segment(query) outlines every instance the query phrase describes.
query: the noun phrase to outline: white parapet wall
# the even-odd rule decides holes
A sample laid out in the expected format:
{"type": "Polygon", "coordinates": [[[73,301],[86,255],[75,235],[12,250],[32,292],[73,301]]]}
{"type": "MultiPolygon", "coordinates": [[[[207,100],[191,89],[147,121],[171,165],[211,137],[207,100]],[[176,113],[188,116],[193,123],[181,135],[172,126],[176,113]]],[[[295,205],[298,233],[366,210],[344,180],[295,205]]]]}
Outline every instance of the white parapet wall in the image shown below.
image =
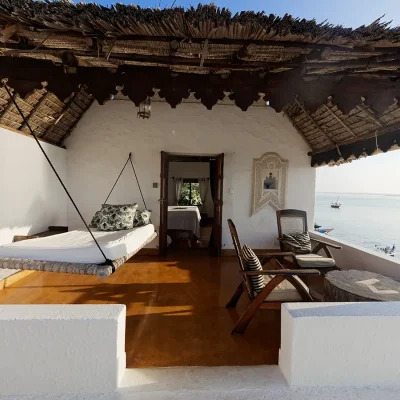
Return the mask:
{"type": "MultiPolygon", "coordinates": [[[[334,244],[340,245],[343,248],[339,250],[334,249],[330,249],[338,266],[343,269],[355,269],[373,272],[392,277],[396,279],[400,279],[400,261],[385,254],[376,252],[334,238],[325,234],[321,234],[316,232],[310,232],[311,239],[316,238],[334,244]]],[[[324,255],[323,250],[319,254],[324,255]]]]}
{"type": "Polygon", "coordinates": [[[0,310],[0,340],[2,344],[2,354],[0,360],[0,395],[30,395],[42,393],[99,393],[116,392],[126,367],[125,336],[126,307],[122,305],[1,305],[0,310]]]}
{"type": "Polygon", "coordinates": [[[399,366],[400,354],[399,336],[400,326],[400,302],[369,302],[367,303],[295,303],[282,305],[281,336],[281,347],[279,357],[279,365],[286,379],[291,386],[400,386],[400,370],[399,366]]]}

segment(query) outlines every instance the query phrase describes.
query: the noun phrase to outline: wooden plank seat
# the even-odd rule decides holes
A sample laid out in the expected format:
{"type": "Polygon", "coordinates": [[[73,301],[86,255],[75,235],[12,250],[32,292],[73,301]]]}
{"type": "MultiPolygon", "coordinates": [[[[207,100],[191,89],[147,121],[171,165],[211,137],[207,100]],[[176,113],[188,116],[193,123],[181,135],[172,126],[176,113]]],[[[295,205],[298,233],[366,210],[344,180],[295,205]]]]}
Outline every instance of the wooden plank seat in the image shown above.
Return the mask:
{"type": "Polygon", "coordinates": [[[282,302],[305,301],[313,301],[308,288],[304,282],[299,278],[302,276],[310,276],[321,275],[317,269],[295,270],[284,269],[279,261],[279,259],[293,255],[289,252],[283,253],[271,253],[260,256],[260,263],[264,265],[272,260],[278,261],[279,269],[263,270],[249,270],[245,260],[235,225],[231,219],[228,219],[228,223],[239,264],[242,280],[230,300],[225,307],[230,308],[235,308],[242,294],[246,291],[250,304],[247,309],[239,319],[231,332],[243,334],[255,313],[258,309],[272,309],[279,310],[282,302]],[[259,291],[256,291],[251,277],[263,276],[264,280],[264,284],[262,288],[258,287],[259,291]]]}
{"type": "MultiPolygon", "coordinates": [[[[93,263],[54,261],[36,260],[23,258],[5,257],[0,257],[0,269],[10,269],[21,270],[40,271],[86,275],[97,275],[99,278],[104,279],[113,274],[117,269],[123,265],[132,257],[145,246],[157,237],[157,233],[155,232],[134,249],[135,250],[119,258],[112,260],[108,263],[103,263],[99,264],[93,263]]],[[[41,234],[32,236],[20,236],[14,237],[14,242],[25,240],[36,239],[43,237],[49,236],[47,231],[41,234]]],[[[55,234],[63,233],[60,231],[48,229],[55,234]]]]}

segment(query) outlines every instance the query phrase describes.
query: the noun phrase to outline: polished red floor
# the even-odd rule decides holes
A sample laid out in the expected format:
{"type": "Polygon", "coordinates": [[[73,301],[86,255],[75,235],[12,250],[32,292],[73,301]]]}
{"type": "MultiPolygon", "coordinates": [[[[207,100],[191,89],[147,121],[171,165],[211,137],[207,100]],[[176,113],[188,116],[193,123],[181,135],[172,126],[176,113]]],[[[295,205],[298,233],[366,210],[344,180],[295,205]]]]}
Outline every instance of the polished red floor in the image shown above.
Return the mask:
{"type": "Polygon", "coordinates": [[[38,272],[0,291],[0,304],[90,304],[121,303],[127,305],[126,349],[128,367],[205,366],[276,364],[278,360],[278,353],[280,337],[280,312],[261,310],[257,312],[245,334],[232,336],[230,332],[239,314],[248,305],[246,295],[241,298],[237,310],[226,310],[225,305],[240,281],[236,258],[228,257],[219,259],[211,258],[195,250],[193,251],[178,251],[164,259],[140,256],[135,257],[112,276],[103,281],[96,277],[38,272]]]}

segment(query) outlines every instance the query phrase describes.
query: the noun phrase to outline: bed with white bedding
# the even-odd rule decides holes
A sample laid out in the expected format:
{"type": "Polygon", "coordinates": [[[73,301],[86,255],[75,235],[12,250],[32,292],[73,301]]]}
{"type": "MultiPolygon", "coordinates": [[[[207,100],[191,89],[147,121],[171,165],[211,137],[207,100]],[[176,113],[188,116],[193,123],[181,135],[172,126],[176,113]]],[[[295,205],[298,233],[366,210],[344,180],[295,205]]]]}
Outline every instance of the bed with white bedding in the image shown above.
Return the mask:
{"type": "Polygon", "coordinates": [[[200,238],[200,225],[201,217],[198,206],[168,206],[168,229],[175,229],[192,231],[194,235],[198,238],[200,238]]]}
{"type": "Polygon", "coordinates": [[[6,268],[61,272],[95,275],[104,278],[112,273],[139,250],[156,237],[154,225],[149,224],[134,229],[111,232],[100,231],[93,229],[93,233],[104,253],[108,259],[113,261],[113,266],[106,265],[102,268],[98,265],[105,262],[104,258],[95,244],[88,230],[77,230],[42,238],[31,239],[0,246],[0,268],[6,268]]]}

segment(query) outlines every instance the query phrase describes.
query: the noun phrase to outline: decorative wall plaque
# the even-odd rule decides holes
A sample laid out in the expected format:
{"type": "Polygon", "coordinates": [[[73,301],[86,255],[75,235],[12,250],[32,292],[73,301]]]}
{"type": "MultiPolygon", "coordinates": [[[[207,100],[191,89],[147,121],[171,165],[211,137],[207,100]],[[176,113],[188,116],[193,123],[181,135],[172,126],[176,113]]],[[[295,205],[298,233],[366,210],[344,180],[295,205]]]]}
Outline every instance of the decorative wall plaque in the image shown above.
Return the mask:
{"type": "Polygon", "coordinates": [[[269,152],[265,153],[259,158],[253,160],[253,195],[251,215],[253,215],[268,204],[276,210],[284,208],[286,191],[288,161],[281,158],[277,153],[269,152]]]}

